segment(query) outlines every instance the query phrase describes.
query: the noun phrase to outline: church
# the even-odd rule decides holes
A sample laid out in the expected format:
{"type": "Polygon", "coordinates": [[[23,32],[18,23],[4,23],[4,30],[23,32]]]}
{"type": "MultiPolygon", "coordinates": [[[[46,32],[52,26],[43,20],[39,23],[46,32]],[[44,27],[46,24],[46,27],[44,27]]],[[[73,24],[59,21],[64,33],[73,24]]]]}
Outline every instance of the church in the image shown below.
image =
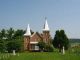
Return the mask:
{"type": "Polygon", "coordinates": [[[42,33],[35,32],[32,34],[31,35],[31,30],[29,25],[28,23],[27,29],[24,35],[24,50],[27,51],[38,51],[39,50],[39,46],[37,46],[38,42],[42,41],[41,40],[47,44],[49,44],[51,39],[50,31],[47,20],[46,18],[45,21],[42,31],[42,33]]]}

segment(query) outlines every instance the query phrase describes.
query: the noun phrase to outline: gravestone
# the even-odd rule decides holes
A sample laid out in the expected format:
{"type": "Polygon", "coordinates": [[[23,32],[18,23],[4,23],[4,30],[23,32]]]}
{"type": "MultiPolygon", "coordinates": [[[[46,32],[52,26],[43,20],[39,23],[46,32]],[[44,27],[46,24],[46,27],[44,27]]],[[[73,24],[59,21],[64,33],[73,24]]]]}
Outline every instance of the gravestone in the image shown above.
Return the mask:
{"type": "Polygon", "coordinates": [[[3,58],[4,60],[4,56],[3,54],[3,58]]]}
{"type": "Polygon", "coordinates": [[[0,59],[1,60],[1,56],[0,59]]]}
{"type": "Polygon", "coordinates": [[[13,50],[13,55],[16,55],[15,50],[13,50]]]}
{"type": "Polygon", "coordinates": [[[65,52],[64,46],[63,45],[62,53],[64,56],[65,52]]]}
{"type": "Polygon", "coordinates": [[[19,52],[17,55],[19,56],[19,52]]]}
{"type": "Polygon", "coordinates": [[[9,57],[10,56],[8,52],[7,57],[9,57]]]}

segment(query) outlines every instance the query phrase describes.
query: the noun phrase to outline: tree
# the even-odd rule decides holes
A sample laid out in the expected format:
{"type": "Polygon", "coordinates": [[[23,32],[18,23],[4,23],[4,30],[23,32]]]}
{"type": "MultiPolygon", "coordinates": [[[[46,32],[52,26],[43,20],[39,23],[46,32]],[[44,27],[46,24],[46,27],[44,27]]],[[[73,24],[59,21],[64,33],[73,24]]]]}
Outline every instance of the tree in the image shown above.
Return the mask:
{"type": "Polygon", "coordinates": [[[46,43],[42,41],[41,40],[38,44],[40,51],[51,52],[53,51],[53,46],[50,44],[46,44],[46,43]]]}
{"type": "Polygon", "coordinates": [[[22,37],[25,31],[18,29],[18,30],[14,32],[14,36],[15,38],[18,37],[22,37]]]}
{"type": "Polygon", "coordinates": [[[2,43],[0,43],[0,52],[4,52],[4,44],[2,43]]]}
{"type": "Polygon", "coordinates": [[[53,52],[53,46],[50,44],[46,44],[44,50],[44,51],[49,52],[53,52]]]}
{"type": "Polygon", "coordinates": [[[6,32],[8,32],[7,36],[8,34],[8,39],[7,48],[8,52],[12,52],[12,50],[16,50],[18,53],[20,51],[22,47],[23,37],[24,31],[23,30],[19,30],[19,29],[15,31],[11,28],[6,32]]]}
{"type": "Polygon", "coordinates": [[[10,41],[7,45],[7,50],[8,52],[12,52],[14,50],[17,52],[19,52],[21,48],[21,44],[17,41],[10,41]]]}
{"type": "Polygon", "coordinates": [[[5,33],[5,29],[2,29],[0,33],[0,39],[1,39],[5,38],[6,34],[5,33]]]}
{"type": "Polygon", "coordinates": [[[14,33],[14,29],[13,28],[9,28],[11,29],[7,30],[7,39],[10,40],[15,40],[13,39],[14,33]]]}
{"type": "Polygon", "coordinates": [[[20,50],[18,51],[23,51],[23,36],[25,32],[24,30],[19,29],[15,31],[14,36],[14,40],[15,40],[19,43],[20,47],[20,50]]]}
{"type": "Polygon", "coordinates": [[[5,52],[7,49],[9,53],[10,52],[14,49],[19,52],[23,46],[22,47],[23,39],[24,30],[17,29],[16,31],[12,28],[11,28],[7,30],[3,29],[0,31],[0,52],[5,52]]]}
{"type": "Polygon", "coordinates": [[[59,30],[61,31],[57,30],[54,38],[53,42],[52,42],[54,47],[59,49],[59,51],[60,53],[63,46],[65,47],[65,50],[67,50],[69,46],[69,40],[66,35],[64,31],[65,30],[59,30]]]}
{"type": "Polygon", "coordinates": [[[6,33],[5,29],[2,29],[0,33],[0,52],[5,52],[6,48],[6,42],[5,44],[6,39],[6,35],[5,31],[6,33]]]}
{"type": "Polygon", "coordinates": [[[37,44],[39,47],[40,51],[44,51],[45,43],[42,41],[41,41],[37,44]]]}

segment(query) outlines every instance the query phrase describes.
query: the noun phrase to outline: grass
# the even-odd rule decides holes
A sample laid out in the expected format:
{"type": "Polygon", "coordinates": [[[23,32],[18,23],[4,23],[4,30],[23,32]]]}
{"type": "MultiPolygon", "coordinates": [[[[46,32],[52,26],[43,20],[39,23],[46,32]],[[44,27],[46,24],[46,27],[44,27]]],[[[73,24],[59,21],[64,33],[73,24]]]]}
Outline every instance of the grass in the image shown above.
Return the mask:
{"type": "Polygon", "coordinates": [[[78,54],[74,52],[72,52],[66,51],[66,54],[64,56],[62,53],[56,52],[31,52],[17,53],[14,57],[11,53],[9,56],[9,57],[7,55],[8,54],[0,54],[0,57],[4,55],[4,56],[5,58],[4,59],[0,59],[1,60],[80,60],[80,54],[78,54]],[[6,58],[5,56],[6,56],[7,56],[6,58]]]}
{"type": "Polygon", "coordinates": [[[17,52],[15,56],[12,55],[12,53],[6,53],[0,54],[0,60],[80,60],[80,48],[74,47],[76,48],[72,48],[65,52],[67,53],[64,55],[61,53],[60,53],[56,50],[53,52],[28,52],[18,53],[17,52]]]}

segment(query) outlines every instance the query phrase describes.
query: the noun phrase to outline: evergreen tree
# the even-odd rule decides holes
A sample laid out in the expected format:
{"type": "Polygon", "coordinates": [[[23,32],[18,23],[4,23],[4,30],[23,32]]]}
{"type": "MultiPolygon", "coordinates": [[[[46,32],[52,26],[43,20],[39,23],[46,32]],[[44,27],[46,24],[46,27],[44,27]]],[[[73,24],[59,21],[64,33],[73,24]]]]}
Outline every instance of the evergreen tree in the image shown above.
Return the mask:
{"type": "Polygon", "coordinates": [[[2,29],[0,33],[0,52],[5,52],[6,50],[6,38],[5,29],[2,29]]]}
{"type": "Polygon", "coordinates": [[[61,31],[57,30],[54,38],[53,42],[52,42],[55,48],[59,48],[59,51],[60,53],[63,46],[65,47],[65,50],[67,50],[69,46],[69,40],[66,35],[64,31],[65,30],[59,30],[61,31]]]}

